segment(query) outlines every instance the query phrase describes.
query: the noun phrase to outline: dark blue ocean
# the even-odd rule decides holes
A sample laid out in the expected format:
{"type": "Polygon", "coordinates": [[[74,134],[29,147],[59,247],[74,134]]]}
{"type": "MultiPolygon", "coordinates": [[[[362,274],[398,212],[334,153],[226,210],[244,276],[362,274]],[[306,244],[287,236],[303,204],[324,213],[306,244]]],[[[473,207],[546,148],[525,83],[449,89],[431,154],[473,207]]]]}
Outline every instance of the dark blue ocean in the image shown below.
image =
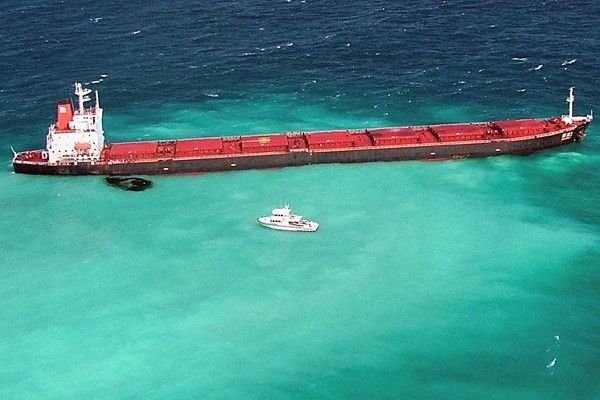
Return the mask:
{"type": "Polygon", "coordinates": [[[106,185],[101,177],[50,177],[13,174],[10,151],[42,148],[59,99],[71,97],[75,80],[99,91],[107,141],[124,141],[544,117],[565,114],[568,88],[574,86],[578,116],[600,108],[600,1],[359,1],[355,0],[185,1],[3,0],[0,5],[0,399],[599,399],[600,391],[600,124],[592,122],[585,141],[529,156],[428,163],[421,162],[326,165],[233,173],[155,177],[153,189],[138,193],[120,191],[106,185]],[[299,213],[322,224],[316,234],[292,234],[266,230],[255,219],[288,202],[299,213]]]}

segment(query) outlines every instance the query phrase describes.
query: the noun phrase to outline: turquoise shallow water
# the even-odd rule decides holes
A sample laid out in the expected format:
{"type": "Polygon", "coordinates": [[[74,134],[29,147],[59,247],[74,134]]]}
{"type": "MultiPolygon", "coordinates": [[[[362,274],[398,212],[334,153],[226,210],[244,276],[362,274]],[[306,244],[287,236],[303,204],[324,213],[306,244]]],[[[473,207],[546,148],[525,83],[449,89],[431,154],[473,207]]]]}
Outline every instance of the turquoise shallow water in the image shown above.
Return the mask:
{"type": "Polygon", "coordinates": [[[5,175],[3,226],[20,219],[3,241],[2,300],[4,307],[2,352],[6,368],[2,379],[3,397],[107,398],[232,397],[465,397],[586,397],[596,389],[580,382],[593,382],[597,360],[596,261],[598,254],[597,226],[562,209],[545,206],[523,170],[537,169],[541,174],[581,163],[577,155],[566,152],[541,156],[442,163],[375,164],[355,166],[322,166],[271,171],[156,178],[154,189],[141,193],[120,192],[104,185],[100,177],[66,179],[5,175]],[[284,234],[259,227],[254,218],[287,201],[323,225],[318,234],[284,234]]]}
{"type": "Polygon", "coordinates": [[[600,93],[594,81],[598,71],[598,4],[507,2],[505,9],[490,2],[420,1],[405,5],[382,1],[325,4],[310,2],[172,2],[170,9],[153,2],[112,5],[82,1],[65,13],[64,4],[8,1],[0,5],[0,68],[0,162],[0,399],[305,399],[481,399],[594,399],[599,397],[600,351],[600,234],[600,130],[594,121],[584,142],[530,156],[429,163],[421,162],[330,165],[235,173],[155,177],[153,189],[135,194],[107,186],[101,177],[52,177],[15,175],[10,168],[10,149],[40,148],[57,99],[67,96],[73,80],[80,79],[101,90],[107,139],[113,141],[452,122],[555,115],[564,112],[567,87],[575,85],[579,114],[600,103],[600,93]],[[286,203],[322,225],[316,234],[289,234],[260,228],[255,219],[286,203]],[[514,24],[526,17],[532,24],[514,24]]]}

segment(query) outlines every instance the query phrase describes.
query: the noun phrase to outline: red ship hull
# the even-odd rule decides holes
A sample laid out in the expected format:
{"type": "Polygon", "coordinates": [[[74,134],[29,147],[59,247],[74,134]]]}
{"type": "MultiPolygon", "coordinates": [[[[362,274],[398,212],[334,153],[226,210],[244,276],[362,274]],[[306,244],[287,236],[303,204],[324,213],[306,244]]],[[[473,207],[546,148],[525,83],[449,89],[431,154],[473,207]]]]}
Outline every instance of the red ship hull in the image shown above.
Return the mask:
{"type": "Polygon", "coordinates": [[[525,155],[541,150],[568,144],[583,138],[589,121],[577,121],[567,125],[560,117],[544,120],[531,119],[487,123],[388,128],[358,131],[338,131],[215,138],[117,143],[106,145],[98,162],[64,162],[52,164],[44,160],[42,150],[18,153],[13,161],[14,172],[32,174],[77,175],[144,175],[198,173],[255,169],[264,169],[327,163],[348,163],[415,160],[440,160],[494,156],[508,154],[525,155]]]}

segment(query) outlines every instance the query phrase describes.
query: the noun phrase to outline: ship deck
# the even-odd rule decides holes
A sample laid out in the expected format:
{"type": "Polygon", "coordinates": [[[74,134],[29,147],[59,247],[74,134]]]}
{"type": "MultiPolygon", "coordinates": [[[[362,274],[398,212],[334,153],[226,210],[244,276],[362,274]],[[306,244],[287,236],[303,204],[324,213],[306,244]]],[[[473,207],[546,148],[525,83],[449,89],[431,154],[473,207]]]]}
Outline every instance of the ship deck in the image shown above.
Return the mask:
{"type": "Polygon", "coordinates": [[[108,144],[102,152],[101,161],[108,162],[130,162],[167,159],[213,158],[276,153],[330,151],[336,149],[352,149],[444,144],[459,142],[473,142],[489,140],[516,139],[539,135],[563,129],[568,126],[559,117],[545,120],[534,119],[514,120],[484,123],[454,124],[407,127],[397,127],[357,130],[337,130],[313,132],[296,132],[281,134],[271,134],[251,136],[223,137],[130,142],[108,144]]]}

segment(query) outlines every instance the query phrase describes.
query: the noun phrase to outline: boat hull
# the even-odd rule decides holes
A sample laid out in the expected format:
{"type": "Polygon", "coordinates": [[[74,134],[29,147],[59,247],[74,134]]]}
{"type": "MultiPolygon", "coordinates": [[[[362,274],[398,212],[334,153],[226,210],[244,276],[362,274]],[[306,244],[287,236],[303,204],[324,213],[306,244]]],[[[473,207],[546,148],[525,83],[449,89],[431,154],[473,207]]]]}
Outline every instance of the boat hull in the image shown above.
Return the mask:
{"type": "Polygon", "coordinates": [[[148,175],[177,174],[278,168],[316,164],[335,163],[356,163],[390,161],[429,160],[443,160],[494,156],[510,154],[515,155],[527,155],[538,151],[571,143],[583,137],[587,123],[570,128],[537,136],[515,138],[457,142],[413,144],[407,145],[351,147],[349,148],[302,150],[252,154],[238,154],[181,158],[168,158],[141,160],[116,161],[88,163],[56,164],[40,161],[14,160],[13,164],[15,172],[31,174],[72,175],[148,175]]]}
{"type": "Polygon", "coordinates": [[[318,230],[319,224],[315,222],[310,222],[306,225],[302,226],[296,226],[284,225],[276,224],[269,222],[269,217],[261,217],[257,219],[259,224],[267,228],[283,231],[304,232],[314,232],[318,230]]]}

